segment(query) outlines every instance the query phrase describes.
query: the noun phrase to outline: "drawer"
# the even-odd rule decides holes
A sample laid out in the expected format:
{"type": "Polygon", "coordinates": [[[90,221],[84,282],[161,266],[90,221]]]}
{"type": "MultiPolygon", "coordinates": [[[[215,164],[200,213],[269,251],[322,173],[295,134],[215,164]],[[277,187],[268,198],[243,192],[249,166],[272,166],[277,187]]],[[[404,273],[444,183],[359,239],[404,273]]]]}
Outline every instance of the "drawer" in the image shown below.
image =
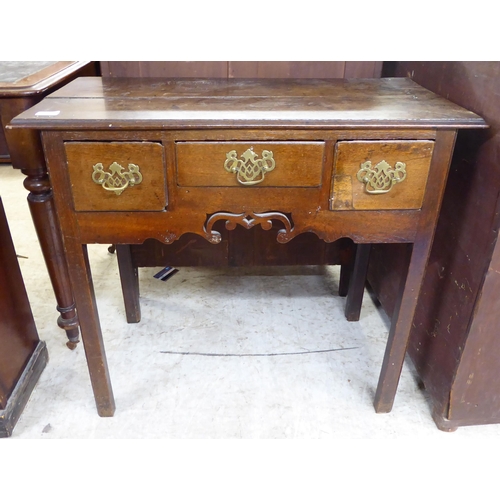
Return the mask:
{"type": "Polygon", "coordinates": [[[75,211],[163,211],[167,203],[163,146],[159,143],[147,142],[68,142],[64,143],[75,211]]]}
{"type": "Polygon", "coordinates": [[[177,182],[179,186],[220,187],[316,187],[321,185],[325,142],[176,142],[177,182]]]}
{"type": "Polygon", "coordinates": [[[409,141],[339,141],[335,147],[331,210],[370,210],[421,209],[435,141],[421,140],[411,140],[409,141]]]}

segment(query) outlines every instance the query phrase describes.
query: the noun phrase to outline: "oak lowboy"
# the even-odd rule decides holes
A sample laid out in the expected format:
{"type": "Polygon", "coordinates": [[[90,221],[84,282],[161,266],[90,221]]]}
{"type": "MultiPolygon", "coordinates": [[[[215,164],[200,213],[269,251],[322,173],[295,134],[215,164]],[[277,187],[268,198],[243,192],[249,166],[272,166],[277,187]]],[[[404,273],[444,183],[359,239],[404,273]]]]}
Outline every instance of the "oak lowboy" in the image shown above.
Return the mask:
{"type": "Polygon", "coordinates": [[[409,274],[401,278],[401,291],[392,322],[375,399],[375,410],[386,413],[392,408],[407,345],[412,318],[430,248],[456,136],[457,129],[487,126],[478,116],[439,97],[407,79],[327,80],[163,80],[79,78],[12,121],[11,128],[40,131],[69,267],[70,276],[98,412],[103,416],[111,416],[115,409],[85,245],[93,243],[138,244],[151,237],[168,244],[186,233],[196,233],[216,245],[222,239],[214,224],[224,220],[227,228],[278,227],[277,240],[284,244],[303,232],[314,232],[327,243],[348,236],[359,246],[351,282],[363,282],[370,243],[408,243],[409,274]]]}

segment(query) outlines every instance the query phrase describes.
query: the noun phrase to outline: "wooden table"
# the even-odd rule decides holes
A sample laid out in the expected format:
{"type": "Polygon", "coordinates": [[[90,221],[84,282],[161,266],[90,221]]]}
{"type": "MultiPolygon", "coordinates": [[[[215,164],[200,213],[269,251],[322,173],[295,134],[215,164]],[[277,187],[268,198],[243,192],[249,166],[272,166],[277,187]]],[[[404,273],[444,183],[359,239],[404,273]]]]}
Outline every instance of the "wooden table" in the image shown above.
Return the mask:
{"type": "Polygon", "coordinates": [[[87,255],[88,243],[138,244],[151,237],[169,244],[188,232],[199,235],[215,245],[221,241],[219,223],[230,229],[240,226],[248,229],[260,225],[265,229],[278,228],[277,240],[284,244],[303,232],[313,232],[328,243],[347,236],[359,245],[348,295],[352,312],[360,309],[360,282],[364,282],[370,243],[408,243],[409,273],[402,278],[375,399],[376,412],[391,411],[406,350],[412,319],[436,224],[457,129],[487,126],[482,118],[439,97],[407,79],[321,80],[162,80],[79,78],[11,121],[11,130],[41,135],[65,249],[98,415],[112,417],[115,407],[87,255]]]}

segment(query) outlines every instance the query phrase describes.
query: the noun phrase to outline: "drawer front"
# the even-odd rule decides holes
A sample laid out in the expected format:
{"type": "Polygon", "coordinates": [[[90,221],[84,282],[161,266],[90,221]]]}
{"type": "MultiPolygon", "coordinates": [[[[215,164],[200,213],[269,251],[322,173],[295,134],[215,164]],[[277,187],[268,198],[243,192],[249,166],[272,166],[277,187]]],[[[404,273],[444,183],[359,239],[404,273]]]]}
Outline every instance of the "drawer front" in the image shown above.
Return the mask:
{"type": "Polygon", "coordinates": [[[421,209],[435,141],[419,140],[409,141],[339,141],[335,147],[331,210],[370,210],[421,209]]]}
{"type": "Polygon", "coordinates": [[[65,149],[75,211],[163,211],[167,203],[163,145],[151,142],[65,142],[65,149]]]}
{"type": "Polygon", "coordinates": [[[177,182],[179,186],[220,187],[316,187],[321,185],[325,142],[176,142],[177,182]]]}

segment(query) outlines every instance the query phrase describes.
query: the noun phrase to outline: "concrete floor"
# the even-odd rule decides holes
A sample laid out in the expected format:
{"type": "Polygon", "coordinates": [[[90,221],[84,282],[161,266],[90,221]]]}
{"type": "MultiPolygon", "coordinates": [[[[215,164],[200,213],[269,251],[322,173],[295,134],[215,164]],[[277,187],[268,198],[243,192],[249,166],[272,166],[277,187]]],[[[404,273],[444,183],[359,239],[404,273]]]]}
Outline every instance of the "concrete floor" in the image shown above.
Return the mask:
{"type": "Polygon", "coordinates": [[[56,325],[55,301],[28,210],[22,174],[6,165],[0,168],[0,192],[7,215],[40,338],[47,343],[50,359],[10,439],[174,438],[219,439],[259,438],[264,439],[424,438],[449,443],[470,438],[496,438],[500,436],[500,425],[464,427],[453,433],[439,432],[431,417],[431,410],[425,392],[419,389],[411,364],[407,362],[404,367],[393,411],[388,414],[375,414],[373,401],[389,326],[387,318],[366,293],[359,323],[347,323],[343,314],[345,299],[338,296],[339,267],[316,267],[237,269],[183,268],[166,283],[152,278],[159,268],[140,270],[142,320],[138,325],[126,323],[115,254],[108,253],[106,245],[92,245],[89,250],[100,316],[117,409],[114,418],[100,418],[96,412],[82,345],[71,351],[65,346],[65,335],[56,325]]]}

